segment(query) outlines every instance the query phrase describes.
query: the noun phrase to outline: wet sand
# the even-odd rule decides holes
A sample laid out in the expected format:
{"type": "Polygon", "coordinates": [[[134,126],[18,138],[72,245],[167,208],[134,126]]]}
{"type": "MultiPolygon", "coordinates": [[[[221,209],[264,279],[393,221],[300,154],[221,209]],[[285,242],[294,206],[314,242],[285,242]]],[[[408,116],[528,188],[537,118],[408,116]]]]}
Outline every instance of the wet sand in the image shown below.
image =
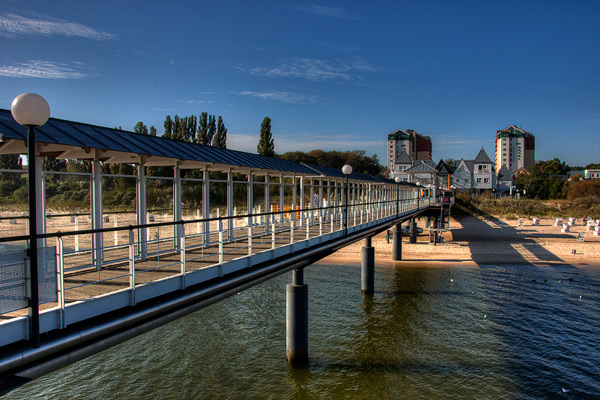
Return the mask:
{"type": "MultiPolygon", "coordinates": [[[[600,266],[600,236],[594,236],[579,219],[569,232],[561,233],[561,226],[554,226],[555,219],[542,219],[539,226],[533,226],[531,220],[525,220],[523,226],[518,226],[518,220],[510,220],[500,224],[496,221],[478,219],[474,217],[467,217],[459,221],[451,220],[450,231],[442,233],[444,242],[436,245],[430,242],[428,231],[425,227],[425,218],[417,223],[423,230],[416,244],[408,244],[408,236],[403,234],[402,253],[402,261],[392,261],[392,244],[387,242],[385,232],[373,237],[372,244],[375,249],[376,265],[383,266],[413,265],[418,266],[476,265],[492,265],[505,264],[547,266],[561,264],[579,266],[600,266]],[[586,232],[585,242],[577,241],[578,232],[586,232]]],[[[364,241],[360,241],[341,250],[326,258],[326,262],[342,263],[346,261],[361,262],[361,251],[364,241]]]]}

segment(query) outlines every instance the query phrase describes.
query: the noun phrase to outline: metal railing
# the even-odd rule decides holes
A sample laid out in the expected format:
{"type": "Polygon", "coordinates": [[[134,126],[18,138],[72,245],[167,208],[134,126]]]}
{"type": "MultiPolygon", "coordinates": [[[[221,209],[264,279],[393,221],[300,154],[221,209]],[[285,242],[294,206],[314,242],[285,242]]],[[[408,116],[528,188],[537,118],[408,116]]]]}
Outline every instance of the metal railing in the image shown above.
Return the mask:
{"type": "MultiPolygon", "coordinates": [[[[116,226],[110,228],[78,230],[42,234],[37,237],[56,248],[57,303],[52,309],[58,312],[58,329],[66,327],[68,304],[116,292],[128,291],[129,305],[135,305],[138,300],[135,293],[144,285],[174,277],[179,277],[178,289],[184,289],[188,284],[186,276],[199,270],[213,267],[216,271],[210,276],[219,277],[227,273],[226,267],[242,259],[249,259],[243,267],[253,266],[253,257],[265,252],[319,238],[333,239],[344,235],[344,221],[347,217],[347,229],[356,230],[410,213],[433,204],[432,198],[415,198],[411,199],[371,202],[363,201],[348,205],[338,204],[326,207],[282,210],[205,218],[195,218],[179,221],[157,222],[140,225],[116,226]],[[97,243],[89,238],[101,233],[103,240],[97,243]],[[83,238],[77,247],[78,238],[83,238]],[[105,242],[112,243],[104,247],[105,242]]],[[[25,246],[28,236],[0,237],[0,243],[20,242],[25,246]]],[[[17,318],[26,318],[25,313],[21,313],[17,318]]],[[[144,299],[150,298],[144,292],[144,299]]]]}

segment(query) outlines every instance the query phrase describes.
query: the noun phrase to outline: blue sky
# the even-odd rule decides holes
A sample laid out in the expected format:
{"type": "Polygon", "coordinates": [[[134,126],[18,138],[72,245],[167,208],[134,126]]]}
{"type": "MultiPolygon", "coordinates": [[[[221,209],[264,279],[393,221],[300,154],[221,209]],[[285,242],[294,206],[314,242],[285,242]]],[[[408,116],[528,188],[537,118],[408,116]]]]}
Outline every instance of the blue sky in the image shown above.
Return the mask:
{"type": "Polygon", "coordinates": [[[14,96],[31,90],[47,98],[54,117],[131,130],[137,121],[156,126],[160,135],[166,114],[185,116],[205,112],[222,116],[228,129],[228,148],[255,152],[262,120],[269,115],[277,153],[299,150],[365,150],[368,155],[376,153],[384,164],[387,134],[399,129],[412,129],[433,139],[433,158],[474,159],[482,145],[493,159],[495,131],[515,124],[536,135],[536,160],[559,158],[572,166],[600,162],[600,1],[330,1],[326,2],[250,1],[18,1],[4,0],[0,5],[0,107],[8,109],[14,96]]]}

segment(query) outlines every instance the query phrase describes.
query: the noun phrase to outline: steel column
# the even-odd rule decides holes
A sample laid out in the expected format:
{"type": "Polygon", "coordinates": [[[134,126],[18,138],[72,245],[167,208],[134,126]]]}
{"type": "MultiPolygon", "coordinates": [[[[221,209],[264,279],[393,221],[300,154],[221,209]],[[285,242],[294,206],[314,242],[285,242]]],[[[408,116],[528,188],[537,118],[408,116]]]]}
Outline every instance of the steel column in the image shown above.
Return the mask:
{"type": "Polygon", "coordinates": [[[396,224],[393,229],[392,255],[392,261],[402,261],[402,237],[401,224],[396,224]]]}
{"type": "Polygon", "coordinates": [[[374,282],[375,250],[371,245],[371,237],[367,237],[365,240],[365,244],[362,248],[361,276],[361,291],[364,293],[374,293],[374,282]]]}
{"type": "Polygon", "coordinates": [[[409,242],[412,244],[413,244],[417,243],[417,227],[416,220],[413,216],[410,221],[410,238],[409,242]]]}
{"type": "Polygon", "coordinates": [[[289,363],[296,364],[304,364],[308,362],[308,287],[303,281],[303,268],[299,268],[292,271],[292,283],[286,286],[286,356],[289,363]]]}

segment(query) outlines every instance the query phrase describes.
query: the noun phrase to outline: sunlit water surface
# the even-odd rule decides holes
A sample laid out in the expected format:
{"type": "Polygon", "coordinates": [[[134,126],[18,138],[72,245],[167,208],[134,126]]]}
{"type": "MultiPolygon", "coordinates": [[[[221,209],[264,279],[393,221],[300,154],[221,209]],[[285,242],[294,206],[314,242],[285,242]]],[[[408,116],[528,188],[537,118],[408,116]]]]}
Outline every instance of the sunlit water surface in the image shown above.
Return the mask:
{"type": "Polygon", "coordinates": [[[309,343],[310,363],[306,369],[291,368],[285,362],[285,284],[291,280],[289,275],[282,276],[106,351],[41,378],[6,395],[4,399],[288,399],[360,399],[439,399],[462,398],[491,399],[600,398],[600,268],[508,266],[433,268],[377,268],[376,273],[376,293],[370,298],[360,294],[360,265],[317,265],[307,268],[305,280],[309,287],[309,343]]]}

